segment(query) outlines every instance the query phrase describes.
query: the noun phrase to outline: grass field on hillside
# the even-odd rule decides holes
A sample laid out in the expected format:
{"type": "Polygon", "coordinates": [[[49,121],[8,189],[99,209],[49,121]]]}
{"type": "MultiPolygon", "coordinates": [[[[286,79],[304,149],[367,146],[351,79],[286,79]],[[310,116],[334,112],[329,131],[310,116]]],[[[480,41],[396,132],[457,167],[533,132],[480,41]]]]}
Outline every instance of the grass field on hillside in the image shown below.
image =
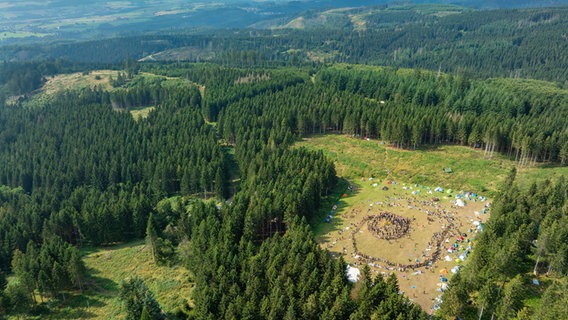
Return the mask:
{"type": "MultiPolygon", "coordinates": [[[[377,140],[366,140],[340,135],[315,135],[304,139],[295,146],[316,150],[323,150],[335,163],[337,175],[353,181],[359,180],[363,177],[373,177],[379,179],[399,180],[408,183],[434,187],[439,186],[446,188],[469,190],[474,190],[493,197],[498,190],[500,184],[516,164],[513,160],[494,152],[492,159],[484,159],[483,150],[457,145],[443,145],[415,150],[410,150],[393,148],[377,140]],[[451,168],[453,172],[449,173],[444,172],[443,168],[451,168]]],[[[517,182],[525,186],[538,179],[554,179],[562,175],[568,175],[568,167],[551,166],[544,164],[530,167],[518,168],[517,182]]]]}
{"type": "Polygon", "coordinates": [[[112,87],[110,83],[111,78],[117,79],[119,71],[111,70],[97,70],[86,74],[82,73],[61,74],[51,78],[43,85],[42,92],[49,95],[66,90],[74,89],[93,88],[97,86],[101,87],[106,90],[110,90],[112,87]]]}
{"type": "Polygon", "coordinates": [[[178,266],[172,267],[157,265],[153,262],[149,251],[143,241],[139,241],[100,249],[84,250],[85,254],[83,258],[89,275],[84,284],[84,292],[81,296],[78,292],[68,293],[64,307],[55,308],[54,312],[47,318],[56,319],[124,319],[126,315],[120,301],[117,296],[121,280],[135,276],[141,277],[152,292],[165,312],[169,313],[186,303],[192,304],[190,297],[193,286],[190,273],[184,267],[178,266]]]}
{"type": "Polygon", "coordinates": [[[513,167],[515,162],[505,159],[502,155],[494,154],[493,160],[483,159],[483,151],[462,146],[441,146],[417,150],[408,150],[392,148],[380,141],[358,139],[340,135],[322,135],[307,138],[296,145],[308,148],[322,150],[335,162],[337,175],[355,181],[365,177],[373,177],[380,180],[387,178],[425,186],[472,190],[489,194],[493,194],[498,190],[498,185],[513,167]],[[444,172],[444,168],[451,168],[453,172],[449,173],[444,172]]]}

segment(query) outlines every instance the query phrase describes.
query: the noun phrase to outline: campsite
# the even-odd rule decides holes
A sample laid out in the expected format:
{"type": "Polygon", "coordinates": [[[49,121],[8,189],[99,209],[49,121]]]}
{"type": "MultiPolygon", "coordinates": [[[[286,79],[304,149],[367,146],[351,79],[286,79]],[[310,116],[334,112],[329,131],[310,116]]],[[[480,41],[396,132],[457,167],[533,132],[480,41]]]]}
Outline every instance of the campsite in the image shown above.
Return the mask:
{"type": "MultiPolygon", "coordinates": [[[[309,137],[297,145],[304,147],[324,150],[335,162],[339,175],[345,179],[341,190],[320,215],[320,220],[313,223],[319,243],[336,257],[341,255],[351,267],[360,269],[367,263],[374,275],[381,273],[386,276],[392,273],[397,275],[401,291],[424,309],[432,313],[439,307],[441,296],[451,277],[467,260],[468,253],[475,249],[475,239],[490,215],[492,196],[512,165],[510,161],[503,158],[483,159],[482,153],[472,148],[456,146],[447,146],[440,150],[422,150],[412,151],[392,148],[377,140],[366,140],[336,135],[309,137]],[[378,237],[372,230],[372,217],[386,214],[394,216],[399,220],[404,220],[407,230],[390,239],[378,237]],[[466,168],[477,168],[473,172],[466,168]],[[428,182],[423,184],[416,181],[428,182]]],[[[394,226],[392,222],[380,218],[374,226],[394,226]]],[[[522,171],[522,175],[531,175],[533,168],[522,171]]]]}
{"type": "MultiPolygon", "coordinates": [[[[489,216],[490,199],[469,201],[462,207],[456,204],[455,195],[433,191],[430,194],[425,186],[397,184],[385,180],[376,186],[366,179],[339,201],[335,213],[329,223],[331,230],[319,237],[321,245],[336,256],[342,255],[351,266],[361,269],[367,263],[373,273],[387,276],[394,272],[398,277],[400,288],[407,296],[427,310],[436,307],[435,299],[441,295],[447,281],[467,259],[467,254],[475,248],[475,237],[489,216]],[[377,237],[371,226],[369,216],[391,215],[402,221],[408,229],[389,239],[377,237]],[[436,194],[442,197],[437,201],[431,201],[436,194]],[[382,189],[382,185],[389,187],[386,191],[382,189]]],[[[374,224],[384,227],[396,225],[388,220],[383,219],[374,224]]]]}

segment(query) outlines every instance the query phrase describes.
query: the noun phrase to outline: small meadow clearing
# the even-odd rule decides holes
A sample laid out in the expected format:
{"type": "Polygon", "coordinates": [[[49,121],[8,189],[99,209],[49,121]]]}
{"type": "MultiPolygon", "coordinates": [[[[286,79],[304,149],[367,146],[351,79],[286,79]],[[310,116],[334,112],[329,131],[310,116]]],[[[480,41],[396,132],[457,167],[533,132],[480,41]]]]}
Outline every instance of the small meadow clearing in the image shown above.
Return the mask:
{"type": "Polygon", "coordinates": [[[53,310],[50,316],[54,319],[126,319],[126,314],[118,297],[119,288],[121,280],[136,276],[141,277],[147,286],[151,290],[165,312],[170,313],[176,308],[187,303],[193,305],[190,299],[193,286],[190,273],[183,266],[166,266],[158,265],[152,261],[151,254],[143,241],[138,241],[104,248],[90,249],[84,249],[85,254],[83,258],[89,275],[83,285],[84,293],[74,292],[66,293],[66,307],[53,310]]]}

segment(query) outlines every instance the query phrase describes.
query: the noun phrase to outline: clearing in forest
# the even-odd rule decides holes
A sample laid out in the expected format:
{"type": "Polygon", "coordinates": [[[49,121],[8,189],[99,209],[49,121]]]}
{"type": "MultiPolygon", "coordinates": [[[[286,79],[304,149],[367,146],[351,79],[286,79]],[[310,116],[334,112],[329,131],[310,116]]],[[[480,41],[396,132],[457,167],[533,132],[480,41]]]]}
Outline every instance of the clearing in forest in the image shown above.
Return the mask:
{"type": "Polygon", "coordinates": [[[106,90],[112,89],[110,78],[117,79],[119,71],[109,70],[97,70],[87,73],[80,73],[62,74],[49,78],[42,88],[43,92],[48,95],[64,91],[65,90],[79,89],[101,87],[106,90]]]}
{"type": "MultiPolygon", "coordinates": [[[[40,90],[35,94],[25,103],[31,106],[40,105],[45,102],[50,100],[54,95],[68,90],[99,89],[110,92],[120,90],[129,90],[128,86],[124,87],[114,88],[112,84],[113,80],[119,79],[119,73],[125,73],[121,70],[96,70],[88,72],[80,73],[61,74],[48,78],[40,90]]],[[[184,79],[173,77],[167,77],[145,72],[141,72],[128,82],[144,81],[160,79],[165,81],[161,84],[165,87],[178,85],[180,83],[187,85],[199,87],[200,92],[203,98],[205,86],[190,82],[184,79]]],[[[135,120],[146,118],[157,107],[152,105],[144,105],[142,106],[134,106],[127,109],[135,120]]],[[[121,107],[114,110],[123,111],[121,107]]]]}
{"type": "Polygon", "coordinates": [[[124,319],[126,314],[118,297],[119,288],[121,280],[135,276],[141,277],[157,299],[164,311],[169,313],[186,303],[193,303],[189,300],[193,286],[190,275],[186,268],[179,266],[169,267],[155,264],[152,260],[151,254],[142,240],[136,242],[89,250],[84,250],[85,254],[83,258],[89,275],[83,284],[84,292],[66,293],[66,307],[52,313],[54,319],[88,318],[93,319],[124,319]]]}
{"type": "MultiPolygon", "coordinates": [[[[418,150],[402,150],[390,147],[378,140],[368,140],[340,135],[321,135],[309,137],[300,142],[296,146],[324,151],[335,163],[337,175],[343,179],[337,194],[328,197],[325,210],[312,224],[317,238],[321,246],[337,256],[342,255],[350,265],[360,268],[366,264],[370,266],[373,274],[396,274],[402,291],[411,299],[428,311],[434,312],[439,304],[437,300],[454,272],[466,261],[468,253],[475,249],[475,237],[489,216],[491,199],[496,193],[500,184],[514,166],[515,162],[495,153],[492,159],[484,159],[482,150],[461,146],[442,146],[418,150]]],[[[519,179],[527,181],[533,177],[537,171],[549,176],[561,173],[556,169],[528,168],[519,171],[519,179]]]]}

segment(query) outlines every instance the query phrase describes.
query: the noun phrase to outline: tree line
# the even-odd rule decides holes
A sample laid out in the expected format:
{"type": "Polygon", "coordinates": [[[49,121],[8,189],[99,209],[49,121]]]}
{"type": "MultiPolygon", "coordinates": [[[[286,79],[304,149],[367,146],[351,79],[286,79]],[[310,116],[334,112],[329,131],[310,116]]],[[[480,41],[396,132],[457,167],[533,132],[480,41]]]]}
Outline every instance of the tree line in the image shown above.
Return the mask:
{"type": "Polygon", "coordinates": [[[515,181],[516,171],[512,171],[500,194],[493,204],[491,217],[476,240],[475,249],[467,264],[451,281],[450,289],[444,295],[441,311],[443,315],[488,319],[496,317],[500,319],[549,319],[562,318],[566,313],[566,293],[559,290],[566,287],[568,270],[568,231],[566,227],[568,190],[568,186],[564,177],[553,180],[545,180],[533,183],[527,189],[521,189],[515,181]],[[529,297],[543,297],[537,305],[530,305],[526,302],[529,297]],[[545,289],[539,289],[532,279],[540,279],[545,289]],[[540,275],[546,275],[549,282],[544,278],[540,275]]]}

